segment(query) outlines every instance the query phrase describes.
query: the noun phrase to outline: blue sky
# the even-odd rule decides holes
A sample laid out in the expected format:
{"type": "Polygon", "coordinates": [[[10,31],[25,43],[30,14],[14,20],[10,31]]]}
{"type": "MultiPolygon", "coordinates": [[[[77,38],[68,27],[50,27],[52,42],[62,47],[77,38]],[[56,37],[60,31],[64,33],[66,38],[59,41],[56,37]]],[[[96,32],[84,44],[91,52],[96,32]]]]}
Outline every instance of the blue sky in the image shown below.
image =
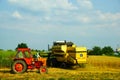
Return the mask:
{"type": "Polygon", "coordinates": [[[48,44],[52,45],[52,42],[58,40],[64,40],[71,41],[78,45],[79,46],[86,46],[87,48],[91,48],[95,46],[101,46],[99,47],[110,46],[114,48],[120,46],[120,0],[0,0],[0,49],[15,49],[18,43],[23,43],[21,42],[27,43],[30,48],[37,49],[43,49],[47,50],[47,46],[48,44]]]}

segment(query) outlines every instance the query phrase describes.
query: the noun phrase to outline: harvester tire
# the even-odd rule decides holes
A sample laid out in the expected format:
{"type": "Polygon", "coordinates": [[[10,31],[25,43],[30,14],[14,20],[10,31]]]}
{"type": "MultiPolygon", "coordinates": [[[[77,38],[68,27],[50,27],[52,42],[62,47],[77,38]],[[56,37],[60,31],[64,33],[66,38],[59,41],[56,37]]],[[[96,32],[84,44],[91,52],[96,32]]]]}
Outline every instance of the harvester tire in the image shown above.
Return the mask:
{"type": "Polygon", "coordinates": [[[52,61],[51,63],[51,59],[47,59],[47,67],[51,67],[52,61]]]}
{"type": "Polygon", "coordinates": [[[50,58],[52,59],[48,59],[47,62],[47,66],[50,67],[57,67],[58,66],[58,62],[57,62],[56,58],[50,58]]]}
{"type": "Polygon", "coordinates": [[[21,60],[18,60],[14,61],[11,67],[12,72],[16,74],[25,73],[23,72],[27,71],[27,66],[25,62],[26,61],[21,60]]]}
{"type": "Polygon", "coordinates": [[[61,63],[60,67],[63,68],[67,68],[67,64],[64,62],[62,63],[61,63]]]}
{"type": "Polygon", "coordinates": [[[52,58],[51,61],[51,66],[53,67],[57,67],[58,65],[57,59],[56,58],[52,58]]]}

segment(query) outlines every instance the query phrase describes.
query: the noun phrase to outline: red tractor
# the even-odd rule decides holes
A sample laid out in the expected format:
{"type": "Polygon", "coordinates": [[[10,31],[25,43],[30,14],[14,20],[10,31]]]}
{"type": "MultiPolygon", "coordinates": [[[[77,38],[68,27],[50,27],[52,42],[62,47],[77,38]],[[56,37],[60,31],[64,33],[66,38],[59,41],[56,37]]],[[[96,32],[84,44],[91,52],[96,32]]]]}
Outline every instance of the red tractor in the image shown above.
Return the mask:
{"type": "Polygon", "coordinates": [[[47,73],[46,62],[46,58],[43,58],[38,55],[37,53],[36,57],[34,54],[34,57],[31,53],[31,52],[30,48],[18,48],[17,51],[17,53],[14,59],[12,64],[11,69],[13,73],[23,73],[27,71],[27,69],[35,69],[35,68],[39,70],[41,74],[42,73],[47,73]]]}

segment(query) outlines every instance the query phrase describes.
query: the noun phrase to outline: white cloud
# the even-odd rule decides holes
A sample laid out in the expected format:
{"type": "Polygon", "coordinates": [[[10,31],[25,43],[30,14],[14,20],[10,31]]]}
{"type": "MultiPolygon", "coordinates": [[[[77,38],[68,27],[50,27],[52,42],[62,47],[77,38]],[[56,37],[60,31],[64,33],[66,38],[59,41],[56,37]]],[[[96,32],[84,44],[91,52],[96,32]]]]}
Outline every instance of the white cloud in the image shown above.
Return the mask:
{"type": "MultiPolygon", "coordinates": [[[[33,26],[36,25],[40,25],[36,23],[40,23],[41,25],[39,26],[45,26],[45,27],[52,24],[52,26],[56,27],[60,25],[62,26],[66,25],[64,26],[70,26],[72,24],[77,25],[81,25],[82,23],[83,27],[85,25],[89,25],[87,24],[91,25],[96,24],[101,25],[106,23],[113,24],[114,24],[115,21],[118,25],[120,21],[120,13],[109,13],[105,12],[107,13],[101,11],[97,11],[93,9],[93,5],[91,1],[92,0],[77,0],[77,1],[79,5],[79,7],[90,9],[88,13],[88,9],[87,11],[82,10],[82,12],[79,8],[79,11],[76,6],[75,6],[68,0],[9,0],[9,2],[14,4],[15,5],[19,5],[17,6],[23,7],[28,9],[40,11],[40,12],[37,12],[41,14],[39,15],[34,15],[30,13],[26,13],[22,14],[25,16],[24,18],[25,22],[28,22],[28,24],[33,24],[33,26]],[[46,10],[44,11],[48,10],[49,11],[50,9],[50,12],[42,12],[42,16],[41,13],[41,11],[39,10],[46,10]],[[68,11],[71,9],[76,9],[72,11],[68,11]]],[[[17,11],[13,13],[13,16],[19,19],[22,19],[23,17],[18,11],[17,11]]],[[[107,26],[106,24],[105,26],[107,26]]],[[[33,30],[32,28],[31,30],[33,30]]],[[[37,30],[39,30],[38,28],[37,30]]]]}
{"type": "Polygon", "coordinates": [[[120,21],[120,13],[104,13],[100,11],[96,11],[96,13],[99,17],[100,20],[107,21],[120,21]]]}
{"type": "Polygon", "coordinates": [[[78,20],[80,20],[80,22],[85,23],[89,23],[91,20],[92,19],[88,16],[84,16],[82,17],[78,17],[78,20]]]}
{"type": "Polygon", "coordinates": [[[46,15],[45,20],[49,21],[51,18],[47,16],[46,15]]]}
{"type": "Polygon", "coordinates": [[[15,18],[19,19],[23,19],[22,15],[17,11],[13,12],[12,16],[15,18]]]}
{"type": "Polygon", "coordinates": [[[93,7],[93,5],[91,1],[89,0],[77,0],[78,4],[79,4],[80,8],[87,9],[92,9],[93,7]]]}
{"type": "Polygon", "coordinates": [[[76,9],[76,7],[72,5],[73,4],[68,1],[70,0],[8,0],[9,2],[18,6],[19,6],[32,10],[38,10],[36,11],[44,10],[55,9],[59,8],[57,9],[68,9],[66,10],[76,9]]]}

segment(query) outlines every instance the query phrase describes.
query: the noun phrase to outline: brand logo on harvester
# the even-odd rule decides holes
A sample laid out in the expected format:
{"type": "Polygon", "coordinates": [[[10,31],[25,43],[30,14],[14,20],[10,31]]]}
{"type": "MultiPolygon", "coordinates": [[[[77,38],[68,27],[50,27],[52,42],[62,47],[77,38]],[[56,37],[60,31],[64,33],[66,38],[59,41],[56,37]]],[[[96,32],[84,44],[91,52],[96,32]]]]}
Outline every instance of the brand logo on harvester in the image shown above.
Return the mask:
{"type": "Polygon", "coordinates": [[[80,57],[83,57],[83,54],[80,54],[80,57]]]}

